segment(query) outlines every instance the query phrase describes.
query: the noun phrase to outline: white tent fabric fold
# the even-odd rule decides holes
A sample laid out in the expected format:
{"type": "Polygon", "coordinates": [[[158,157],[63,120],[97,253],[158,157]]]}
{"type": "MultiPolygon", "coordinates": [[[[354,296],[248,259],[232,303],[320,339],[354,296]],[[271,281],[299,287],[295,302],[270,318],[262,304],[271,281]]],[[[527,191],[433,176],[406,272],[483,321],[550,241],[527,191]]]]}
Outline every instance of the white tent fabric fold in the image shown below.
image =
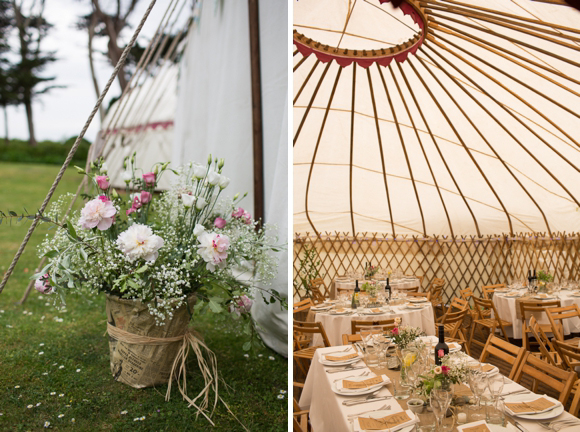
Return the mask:
{"type": "MultiPolygon", "coordinates": [[[[231,178],[231,185],[224,191],[231,196],[238,192],[249,194],[240,204],[252,213],[253,205],[252,102],[251,93],[248,9],[247,2],[222,2],[203,1],[197,22],[191,32],[184,58],[181,64],[172,161],[183,163],[192,160],[204,162],[209,154],[225,159],[224,173],[231,178]]],[[[282,244],[286,243],[287,221],[287,104],[287,53],[279,47],[287,45],[287,3],[280,1],[259,1],[262,87],[264,167],[266,221],[277,225],[282,244]]],[[[287,357],[287,312],[277,304],[265,305],[258,295],[251,313],[261,328],[261,335],[266,345],[287,357]]],[[[287,297],[288,293],[287,254],[280,257],[278,276],[270,287],[287,297]]]]}
{"type": "MultiPolygon", "coordinates": [[[[443,235],[480,235],[527,232],[554,233],[580,231],[580,13],[572,8],[523,0],[512,1],[436,0],[419,3],[429,20],[424,43],[402,63],[394,60],[386,67],[373,63],[367,68],[353,64],[343,67],[334,60],[327,62],[321,47],[305,57],[302,52],[294,54],[294,93],[294,231],[301,233],[347,232],[352,233],[375,232],[424,236],[443,235]],[[516,17],[552,22],[560,27],[529,23],[516,17]]],[[[410,16],[377,1],[356,2],[321,0],[294,4],[294,29],[308,38],[328,46],[372,51],[407,40],[420,30],[410,16]]]]}

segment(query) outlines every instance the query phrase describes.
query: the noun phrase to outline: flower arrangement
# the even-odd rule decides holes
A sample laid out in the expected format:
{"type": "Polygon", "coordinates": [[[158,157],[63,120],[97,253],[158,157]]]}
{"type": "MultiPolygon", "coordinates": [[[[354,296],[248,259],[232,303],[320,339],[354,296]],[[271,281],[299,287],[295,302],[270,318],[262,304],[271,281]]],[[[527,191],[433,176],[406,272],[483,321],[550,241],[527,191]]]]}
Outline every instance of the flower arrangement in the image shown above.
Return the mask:
{"type": "Polygon", "coordinates": [[[361,285],[361,290],[367,292],[370,298],[371,297],[376,297],[378,288],[375,281],[366,281],[361,285]]]}
{"type": "Polygon", "coordinates": [[[396,326],[390,332],[390,336],[393,342],[397,347],[400,350],[406,349],[408,345],[412,343],[420,336],[425,335],[424,331],[417,327],[405,326],[400,326],[401,322],[401,318],[396,316],[395,321],[396,326]]]}
{"type": "Polygon", "coordinates": [[[418,392],[422,395],[428,397],[433,389],[442,388],[447,388],[452,384],[458,384],[466,381],[471,370],[463,360],[454,353],[443,357],[441,366],[435,366],[430,369],[430,371],[423,375],[420,375],[417,387],[418,392]]]}
{"type": "MultiPolygon", "coordinates": [[[[90,173],[76,167],[81,174],[86,176],[96,191],[88,200],[80,212],[71,215],[66,223],[58,223],[58,209],[43,215],[43,221],[57,224],[56,235],[47,238],[39,247],[39,255],[48,257],[49,263],[34,277],[36,289],[45,294],[56,294],[64,304],[66,294],[74,291],[93,295],[101,291],[125,299],[137,299],[147,303],[149,311],[160,326],[192,295],[196,296],[195,310],[201,313],[231,313],[244,318],[247,334],[255,336],[255,325],[250,314],[252,299],[261,294],[267,304],[277,301],[286,308],[286,299],[273,289],[263,288],[276,276],[277,260],[273,253],[280,250],[276,238],[270,234],[274,227],[266,225],[262,227],[238,204],[242,197],[237,194],[229,200],[219,198],[231,181],[223,174],[224,160],[212,159],[211,154],[205,165],[191,163],[176,170],[169,168],[169,163],[156,163],[148,173],[137,168],[135,153],[125,159],[123,178],[126,186],[124,195],[111,187],[104,162],[100,159],[92,164],[90,173]],[[170,170],[177,176],[171,189],[159,194],[154,193],[160,178],[170,170]]],[[[246,342],[244,349],[249,351],[252,342],[246,342]]]]}
{"type": "Polygon", "coordinates": [[[378,272],[380,268],[379,266],[378,266],[369,265],[365,266],[365,278],[369,279],[373,276],[378,272]]]}
{"type": "Polygon", "coordinates": [[[550,273],[543,270],[540,270],[537,275],[538,282],[539,281],[546,283],[553,282],[554,278],[554,276],[550,274],[550,273]]]}

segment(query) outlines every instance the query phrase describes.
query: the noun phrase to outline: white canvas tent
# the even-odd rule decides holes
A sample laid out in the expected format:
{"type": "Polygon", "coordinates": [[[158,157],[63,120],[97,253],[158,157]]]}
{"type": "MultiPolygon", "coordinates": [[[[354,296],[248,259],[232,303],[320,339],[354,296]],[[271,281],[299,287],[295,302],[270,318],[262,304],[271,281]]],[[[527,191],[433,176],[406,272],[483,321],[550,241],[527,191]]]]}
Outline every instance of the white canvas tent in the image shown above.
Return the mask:
{"type": "Polygon", "coordinates": [[[580,230],[580,31],[580,13],[570,7],[527,0],[407,1],[396,11],[389,3],[321,0],[294,3],[294,65],[294,229],[297,233],[344,232],[375,232],[424,236],[575,232],[580,230]]]}

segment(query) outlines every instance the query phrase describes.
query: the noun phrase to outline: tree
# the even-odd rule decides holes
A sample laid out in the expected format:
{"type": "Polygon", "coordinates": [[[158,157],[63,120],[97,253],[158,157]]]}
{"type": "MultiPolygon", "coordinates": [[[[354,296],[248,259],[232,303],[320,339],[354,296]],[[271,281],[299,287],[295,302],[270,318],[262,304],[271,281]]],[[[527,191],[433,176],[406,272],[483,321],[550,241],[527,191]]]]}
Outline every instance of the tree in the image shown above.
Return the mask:
{"type": "Polygon", "coordinates": [[[7,106],[18,104],[18,100],[17,95],[14,90],[13,82],[14,76],[13,66],[6,56],[10,49],[8,40],[13,24],[12,7],[9,0],[0,0],[0,105],[3,109],[4,113],[5,133],[5,144],[9,144],[9,128],[7,106]]]}
{"type": "Polygon", "coordinates": [[[33,100],[38,96],[56,87],[47,84],[55,79],[55,77],[44,77],[39,75],[48,64],[56,60],[53,52],[43,52],[40,44],[52,26],[43,18],[45,0],[32,0],[27,8],[24,0],[12,0],[12,4],[14,16],[14,22],[18,33],[20,61],[14,66],[14,90],[18,94],[19,100],[25,107],[27,117],[29,133],[29,144],[35,147],[37,143],[35,137],[32,104],[33,100]]]}

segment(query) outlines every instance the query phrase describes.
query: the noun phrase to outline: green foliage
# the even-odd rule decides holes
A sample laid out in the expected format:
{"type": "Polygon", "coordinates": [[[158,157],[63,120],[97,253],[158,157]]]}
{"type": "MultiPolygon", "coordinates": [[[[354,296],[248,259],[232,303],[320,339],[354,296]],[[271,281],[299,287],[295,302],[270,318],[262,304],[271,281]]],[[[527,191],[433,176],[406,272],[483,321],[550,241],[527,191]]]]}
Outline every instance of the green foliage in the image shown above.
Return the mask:
{"type": "MultiPolygon", "coordinates": [[[[64,142],[46,141],[39,142],[36,147],[29,146],[28,141],[18,140],[11,140],[7,145],[4,139],[0,139],[0,161],[9,162],[39,163],[43,164],[62,165],[77,137],[72,137],[64,142]]],[[[83,139],[78,148],[70,165],[76,164],[84,167],[90,145],[89,141],[83,139]]]]}
{"type": "MultiPolygon", "coordinates": [[[[2,395],[0,406],[0,430],[42,430],[47,420],[54,430],[100,431],[206,431],[213,428],[203,417],[196,418],[195,413],[177,394],[175,385],[169,402],[165,402],[166,385],[147,389],[134,389],[114,381],[110,372],[108,338],[104,336],[106,317],[103,296],[92,301],[76,296],[67,297],[67,312],[59,311],[52,306],[51,296],[42,296],[35,291],[23,306],[16,305],[39,261],[35,249],[48,231],[44,224],[37,228],[0,298],[0,329],[0,363],[4,371],[0,375],[0,391],[2,395]],[[133,421],[144,415],[145,421],[133,421]]],[[[265,348],[258,347],[245,358],[243,333],[249,330],[246,321],[229,316],[211,314],[204,318],[194,314],[194,329],[202,335],[206,344],[216,353],[220,373],[227,386],[220,382],[220,394],[235,415],[252,431],[287,431],[288,394],[278,400],[280,390],[288,391],[287,360],[265,348]]],[[[0,163],[2,183],[0,202],[13,209],[38,209],[58,170],[55,166],[0,163]]],[[[11,225],[0,225],[0,275],[6,270],[29,226],[26,222],[16,222],[11,225]]],[[[215,431],[242,431],[241,427],[220,403],[212,419],[216,423],[215,431]]],[[[194,356],[190,355],[187,367],[188,394],[195,395],[201,388],[202,381],[194,356]]],[[[75,192],[79,180],[75,168],[66,171],[56,193],[75,192]]]]}
{"type": "Polygon", "coordinates": [[[300,267],[298,273],[298,280],[293,280],[294,287],[298,290],[300,289],[305,291],[309,296],[311,281],[324,275],[320,273],[321,262],[316,251],[316,249],[305,244],[303,250],[303,256],[300,260],[300,267]]]}
{"type": "Polygon", "coordinates": [[[540,270],[537,275],[538,280],[541,281],[548,283],[553,281],[554,280],[554,276],[547,272],[545,272],[542,270],[540,270]]]}

